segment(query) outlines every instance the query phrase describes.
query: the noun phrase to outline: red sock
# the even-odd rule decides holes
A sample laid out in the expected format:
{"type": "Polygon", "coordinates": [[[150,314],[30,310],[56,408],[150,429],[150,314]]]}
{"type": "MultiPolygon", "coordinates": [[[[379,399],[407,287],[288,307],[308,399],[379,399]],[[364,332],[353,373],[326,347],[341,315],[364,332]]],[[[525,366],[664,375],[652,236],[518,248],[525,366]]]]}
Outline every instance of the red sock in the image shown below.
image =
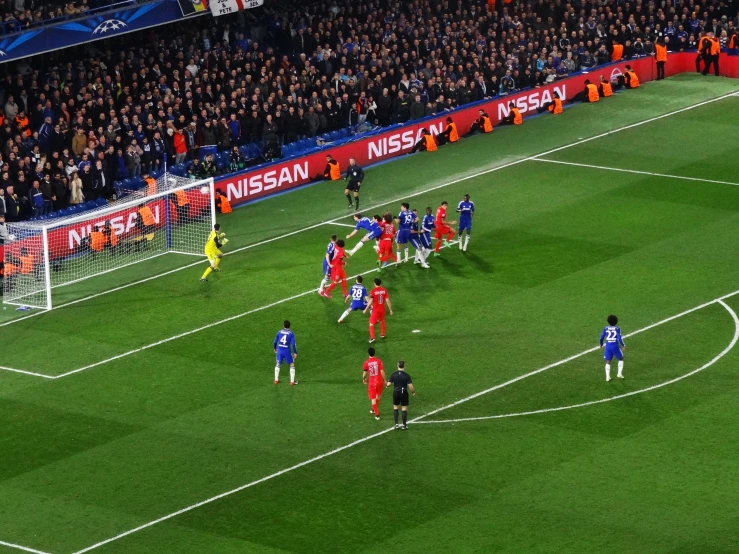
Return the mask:
{"type": "Polygon", "coordinates": [[[348,295],[347,285],[347,281],[346,280],[342,280],[341,283],[342,290],[345,297],[348,295]]]}
{"type": "Polygon", "coordinates": [[[330,293],[336,286],[337,283],[335,282],[331,282],[331,283],[325,290],[326,293],[330,293]]]}
{"type": "Polygon", "coordinates": [[[397,264],[398,260],[398,259],[396,255],[391,251],[389,255],[389,257],[393,259],[397,264]]]}
{"type": "Polygon", "coordinates": [[[452,228],[447,236],[447,241],[451,241],[455,235],[456,234],[454,230],[452,228]]]}
{"type": "Polygon", "coordinates": [[[379,417],[379,406],[377,403],[373,403],[375,404],[372,404],[372,409],[375,415],[379,417]]]}
{"type": "Polygon", "coordinates": [[[442,244],[442,240],[441,239],[437,239],[437,242],[434,249],[435,252],[438,253],[440,249],[442,244]]]}
{"type": "Polygon", "coordinates": [[[385,336],[386,332],[386,324],[384,320],[381,320],[381,335],[384,336],[385,336]]]}
{"type": "Polygon", "coordinates": [[[370,338],[373,339],[375,339],[375,329],[373,324],[370,324],[369,327],[370,338]]]}

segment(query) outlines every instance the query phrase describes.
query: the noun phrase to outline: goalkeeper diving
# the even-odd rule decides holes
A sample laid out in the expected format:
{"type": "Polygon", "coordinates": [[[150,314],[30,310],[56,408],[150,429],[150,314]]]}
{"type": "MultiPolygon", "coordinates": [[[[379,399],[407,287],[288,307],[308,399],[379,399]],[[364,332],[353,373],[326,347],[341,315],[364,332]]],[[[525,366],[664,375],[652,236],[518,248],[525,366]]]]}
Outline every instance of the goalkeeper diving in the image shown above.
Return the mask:
{"type": "Polygon", "coordinates": [[[220,271],[219,267],[223,254],[220,250],[222,246],[228,243],[228,240],[225,233],[220,232],[220,224],[216,223],[210,233],[204,248],[204,252],[209,262],[209,266],[205,271],[199,281],[203,281],[207,282],[207,277],[214,271],[220,271]]]}

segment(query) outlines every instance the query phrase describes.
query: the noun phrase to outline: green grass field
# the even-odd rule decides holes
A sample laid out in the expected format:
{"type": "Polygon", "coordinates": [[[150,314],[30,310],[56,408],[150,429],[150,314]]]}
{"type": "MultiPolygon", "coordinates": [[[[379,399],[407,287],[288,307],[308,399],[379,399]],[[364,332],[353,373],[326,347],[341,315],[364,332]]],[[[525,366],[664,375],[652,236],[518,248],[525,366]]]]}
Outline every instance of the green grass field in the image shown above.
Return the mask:
{"type": "MultiPolygon", "coordinates": [[[[440,552],[571,553],[739,553],[739,487],[737,386],[739,286],[739,167],[735,136],[739,120],[739,82],[683,75],[550,116],[528,119],[521,128],[500,128],[430,154],[415,155],[368,169],[361,202],[371,211],[398,211],[402,199],[421,209],[470,194],[478,209],[468,253],[449,247],[427,272],[410,263],[382,272],[396,312],[376,350],[389,369],[402,357],[419,393],[411,402],[409,431],[392,431],[391,394],[382,398],[382,421],[373,420],[361,376],[368,338],[366,317],[356,313],[337,326],[344,304],[317,296],[321,257],[329,235],[350,232],[341,183],[322,183],[242,208],[220,220],[230,239],[220,273],[200,284],[204,263],[169,255],[54,291],[55,310],[25,318],[10,307],[0,315],[0,365],[41,375],[0,371],[0,552],[176,554],[440,552]],[[625,379],[606,383],[597,340],[608,313],[616,313],[627,336],[625,379]],[[273,384],[272,339],[286,317],[291,319],[299,346],[298,387],[273,384]]],[[[349,275],[372,270],[375,256],[367,247],[348,263],[349,275]]]]}

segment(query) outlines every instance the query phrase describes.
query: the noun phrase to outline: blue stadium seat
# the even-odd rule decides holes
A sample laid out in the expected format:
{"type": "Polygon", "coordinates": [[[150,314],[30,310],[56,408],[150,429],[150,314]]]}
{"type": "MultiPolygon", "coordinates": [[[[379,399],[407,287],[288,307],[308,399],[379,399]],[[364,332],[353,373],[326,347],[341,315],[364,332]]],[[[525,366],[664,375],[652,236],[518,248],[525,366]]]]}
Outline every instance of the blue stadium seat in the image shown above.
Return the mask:
{"type": "Polygon", "coordinates": [[[88,209],[92,209],[96,207],[96,205],[95,201],[91,200],[90,200],[84,203],[84,205],[86,210],[88,209]]]}
{"type": "Polygon", "coordinates": [[[107,204],[107,202],[104,198],[100,198],[96,200],[96,204],[98,207],[103,206],[107,204]]]}

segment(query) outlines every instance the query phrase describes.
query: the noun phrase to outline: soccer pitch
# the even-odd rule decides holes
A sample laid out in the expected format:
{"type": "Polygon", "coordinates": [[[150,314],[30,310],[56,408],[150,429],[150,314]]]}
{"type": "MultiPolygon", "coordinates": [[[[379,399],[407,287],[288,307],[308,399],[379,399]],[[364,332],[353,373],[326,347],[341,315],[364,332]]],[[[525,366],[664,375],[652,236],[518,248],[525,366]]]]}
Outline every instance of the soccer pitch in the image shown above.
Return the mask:
{"type": "MultiPolygon", "coordinates": [[[[354,312],[341,327],[336,322],[344,307],[337,288],[331,301],[316,295],[327,237],[351,232],[342,183],[321,183],[239,209],[219,221],[230,239],[220,272],[201,284],[204,261],[171,254],[54,291],[55,310],[48,313],[1,311],[0,400],[0,552],[82,553],[423,552],[714,553],[739,551],[737,366],[739,330],[739,165],[735,139],[739,116],[739,82],[683,75],[553,115],[527,119],[521,128],[498,128],[492,133],[367,169],[361,200],[364,213],[398,212],[402,200],[421,210],[470,194],[477,209],[468,253],[449,247],[424,270],[410,263],[381,272],[396,314],[388,319],[388,337],[374,345],[388,372],[403,358],[419,394],[411,399],[409,431],[392,431],[391,393],[383,396],[379,423],[372,418],[361,376],[368,340],[367,317],[354,312]],[[609,313],[617,314],[627,343],[624,379],[606,383],[597,339],[609,313]],[[286,318],[291,320],[299,350],[296,387],[274,385],[272,340],[286,318]]],[[[347,274],[375,276],[373,250],[364,247],[347,265],[347,274]]]]}

